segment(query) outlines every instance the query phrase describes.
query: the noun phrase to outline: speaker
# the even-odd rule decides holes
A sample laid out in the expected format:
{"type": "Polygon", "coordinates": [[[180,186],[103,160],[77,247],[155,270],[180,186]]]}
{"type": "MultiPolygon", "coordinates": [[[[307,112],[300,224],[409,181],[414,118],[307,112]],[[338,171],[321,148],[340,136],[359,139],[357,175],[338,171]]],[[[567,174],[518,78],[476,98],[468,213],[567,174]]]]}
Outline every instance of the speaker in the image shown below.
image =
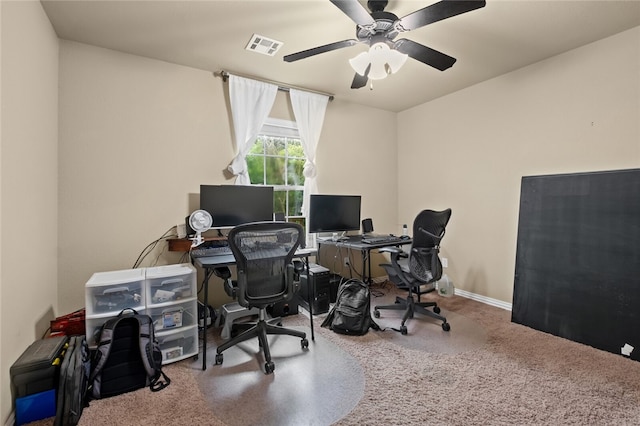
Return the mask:
{"type": "Polygon", "coordinates": [[[186,236],[189,237],[193,237],[196,235],[196,231],[192,229],[189,223],[189,220],[190,216],[186,216],[185,221],[186,236]]]}
{"type": "Polygon", "coordinates": [[[373,227],[373,223],[371,218],[367,218],[362,220],[362,233],[365,234],[373,232],[374,228],[373,227]]]}
{"type": "Polygon", "coordinates": [[[301,273],[300,278],[301,282],[300,295],[301,300],[300,305],[309,311],[309,305],[308,300],[311,299],[313,315],[326,313],[329,311],[330,295],[330,279],[331,273],[327,268],[314,264],[309,264],[309,275],[305,272],[301,273]]]}

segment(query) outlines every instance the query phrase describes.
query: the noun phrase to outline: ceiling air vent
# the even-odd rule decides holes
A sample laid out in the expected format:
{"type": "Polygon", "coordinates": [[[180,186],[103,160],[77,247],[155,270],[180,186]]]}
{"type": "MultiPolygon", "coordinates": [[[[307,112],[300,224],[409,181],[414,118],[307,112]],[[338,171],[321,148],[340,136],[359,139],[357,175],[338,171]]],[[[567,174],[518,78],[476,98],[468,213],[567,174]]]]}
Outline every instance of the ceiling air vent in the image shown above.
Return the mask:
{"type": "Polygon", "coordinates": [[[252,51],[270,56],[274,56],[276,52],[280,49],[283,43],[260,35],[254,34],[249,42],[246,47],[246,50],[252,51]]]}

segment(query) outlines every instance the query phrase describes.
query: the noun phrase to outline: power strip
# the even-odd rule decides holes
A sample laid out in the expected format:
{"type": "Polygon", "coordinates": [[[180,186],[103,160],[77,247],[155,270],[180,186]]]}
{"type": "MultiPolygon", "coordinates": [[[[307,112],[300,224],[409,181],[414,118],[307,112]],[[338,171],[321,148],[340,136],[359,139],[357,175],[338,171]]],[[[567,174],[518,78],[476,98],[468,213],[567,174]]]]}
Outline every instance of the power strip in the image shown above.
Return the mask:
{"type": "Polygon", "coordinates": [[[184,223],[179,223],[176,225],[178,238],[186,238],[187,234],[186,229],[186,224],[184,223]]]}

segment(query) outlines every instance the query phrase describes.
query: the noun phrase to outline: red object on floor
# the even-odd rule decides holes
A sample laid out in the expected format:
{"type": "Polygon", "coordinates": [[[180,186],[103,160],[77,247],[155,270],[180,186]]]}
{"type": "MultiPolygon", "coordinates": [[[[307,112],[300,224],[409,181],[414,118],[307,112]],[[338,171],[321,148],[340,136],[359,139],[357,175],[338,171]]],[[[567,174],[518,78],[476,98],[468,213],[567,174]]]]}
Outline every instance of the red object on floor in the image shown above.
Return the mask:
{"type": "Polygon", "coordinates": [[[50,322],[51,333],[62,333],[65,335],[81,335],[85,334],[85,309],[83,308],[79,310],[63,316],[58,317],[54,320],[50,322]]]}

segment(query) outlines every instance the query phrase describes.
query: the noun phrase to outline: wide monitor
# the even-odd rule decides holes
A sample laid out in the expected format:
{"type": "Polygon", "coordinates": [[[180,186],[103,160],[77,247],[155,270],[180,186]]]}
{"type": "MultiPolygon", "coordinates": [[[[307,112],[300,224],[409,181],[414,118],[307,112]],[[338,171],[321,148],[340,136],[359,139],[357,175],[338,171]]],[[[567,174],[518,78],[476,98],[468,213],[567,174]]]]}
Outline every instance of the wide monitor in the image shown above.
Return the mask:
{"type": "Polygon", "coordinates": [[[337,232],[351,231],[360,229],[361,196],[357,195],[334,195],[312,194],[310,197],[309,222],[308,229],[310,233],[337,232]]]}
{"type": "Polygon", "coordinates": [[[274,212],[273,205],[273,187],[269,186],[220,185],[200,185],[200,209],[206,210],[213,216],[213,228],[224,228],[233,227],[245,223],[261,221],[272,221],[274,212]]]}

